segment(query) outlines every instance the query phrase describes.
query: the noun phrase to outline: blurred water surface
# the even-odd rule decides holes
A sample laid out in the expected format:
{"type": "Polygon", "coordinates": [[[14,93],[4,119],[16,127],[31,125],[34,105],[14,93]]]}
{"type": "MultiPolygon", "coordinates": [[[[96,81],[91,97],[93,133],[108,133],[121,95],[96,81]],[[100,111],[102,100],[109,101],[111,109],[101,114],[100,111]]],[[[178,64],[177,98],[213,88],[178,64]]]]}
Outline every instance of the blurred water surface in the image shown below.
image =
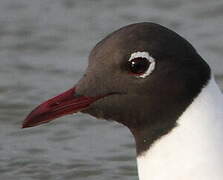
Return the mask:
{"type": "Polygon", "coordinates": [[[110,180],[115,179],[132,180],[138,179],[137,174],[135,156],[135,148],[132,136],[127,129],[113,122],[108,122],[101,120],[97,120],[87,115],[79,114],[72,116],[67,116],[44,126],[24,130],[20,129],[22,121],[30,110],[42,101],[71,87],[78,81],[86,67],[89,51],[95,44],[107,34],[120,27],[134,22],[151,21],[162,24],[178,32],[189,40],[212,67],[219,83],[223,88],[223,1],[215,0],[210,1],[206,0],[189,1],[169,0],[165,1],[157,0],[120,1],[86,0],[0,0],[0,7],[0,140],[0,179],[9,180],[69,180],[73,179],[110,180]]]}

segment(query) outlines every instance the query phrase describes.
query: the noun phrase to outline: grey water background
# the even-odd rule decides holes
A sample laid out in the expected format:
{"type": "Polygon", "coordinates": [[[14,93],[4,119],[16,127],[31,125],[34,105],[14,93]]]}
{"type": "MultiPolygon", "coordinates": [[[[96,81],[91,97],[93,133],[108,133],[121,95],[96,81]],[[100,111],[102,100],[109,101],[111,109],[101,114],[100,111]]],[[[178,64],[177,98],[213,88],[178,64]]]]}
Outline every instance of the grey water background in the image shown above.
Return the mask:
{"type": "Polygon", "coordinates": [[[0,180],[74,180],[88,179],[95,180],[110,180],[114,179],[133,180],[138,179],[135,158],[135,147],[132,135],[126,128],[116,123],[97,120],[87,115],[79,114],[64,117],[42,126],[28,129],[21,129],[21,123],[30,110],[43,101],[73,86],[82,75],[86,67],[89,52],[94,45],[106,35],[120,27],[134,22],[151,21],[162,24],[178,32],[191,42],[211,66],[219,84],[223,88],[223,0],[189,0],[185,1],[175,0],[146,0],[130,1],[77,0],[0,0],[0,7],[0,180]]]}

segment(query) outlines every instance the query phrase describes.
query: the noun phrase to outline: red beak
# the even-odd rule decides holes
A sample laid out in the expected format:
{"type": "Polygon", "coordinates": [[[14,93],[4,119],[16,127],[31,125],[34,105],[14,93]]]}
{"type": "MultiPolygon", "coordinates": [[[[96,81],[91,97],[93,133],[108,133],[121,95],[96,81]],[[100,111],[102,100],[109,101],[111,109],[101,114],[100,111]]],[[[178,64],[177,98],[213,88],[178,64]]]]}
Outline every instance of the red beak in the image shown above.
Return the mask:
{"type": "Polygon", "coordinates": [[[86,108],[95,101],[100,98],[105,97],[103,96],[93,97],[79,96],[75,95],[75,87],[74,87],[62,93],[55,97],[44,102],[34,109],[27,117],[24,121],[22,127],[23,128],[25,128],[39,125],[45,123],[46,123],[60,117],[68,114],[72,114],[76,112],[80,111],[86,108]]]}

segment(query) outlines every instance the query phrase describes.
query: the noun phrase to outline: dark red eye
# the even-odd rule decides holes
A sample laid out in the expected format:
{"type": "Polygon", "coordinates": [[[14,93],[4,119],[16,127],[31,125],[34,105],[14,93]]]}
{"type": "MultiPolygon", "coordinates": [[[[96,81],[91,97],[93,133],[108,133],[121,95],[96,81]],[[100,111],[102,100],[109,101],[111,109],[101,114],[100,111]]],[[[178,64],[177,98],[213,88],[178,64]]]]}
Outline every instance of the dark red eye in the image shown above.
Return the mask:
{"type": "Polygon", "coordinates": [[[150,63],[148,59],[143,57],[137,57],[139,58],[135,58],[129,61],[128,62],[128,70],[132,73],[141,75],[139,74],[141,74],[145,73],[149,67],[150,65],[150,63]]]}

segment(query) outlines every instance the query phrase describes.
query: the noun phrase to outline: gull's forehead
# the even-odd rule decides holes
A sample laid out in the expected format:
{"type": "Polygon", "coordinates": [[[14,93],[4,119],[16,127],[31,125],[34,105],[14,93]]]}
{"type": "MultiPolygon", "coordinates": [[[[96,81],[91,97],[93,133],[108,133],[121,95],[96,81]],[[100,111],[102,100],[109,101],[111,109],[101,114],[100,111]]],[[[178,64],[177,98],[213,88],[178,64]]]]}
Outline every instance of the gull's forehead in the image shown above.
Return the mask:
{"type": "Polygon", "coordinates": [[[114,66],[116,67],[128,61],[128,60],[134,52],[147,52],[159,63],[164,62],[168,64],[174,61],[179,63],[182,62],[187,62],[184,60],[194,61],[194,56],[197,56],[197,52],[190,43],[180,36],[174,32],[162,26],[152,23],[140,23],[127,26],[112,33],[99,42],[93,49],[90,54],[89,59],[89,66],[97,66],[100,64],[109,67],[114,66]]]}
{"type": "Polygon", "coordinates": [[[106,39],[106,40],[101,42],[94,47],[90,54],[89,59],[89,65],[97,63],[103,64],[105,63],[108,65],[116,64],[120,64],[122,61],[126,59],[127,60],[129,55],[131,55],[130,50],[128,50],[126,46],[121,45],[121,43],[120,42],[115,40],[116,39],[106,39]]]}
{"type": "Polygon", "coordinates": [[[98,43],[92,50],[89,57],[89,63],[98,62],[109,61],[113,61],[113,63],[119,63],[124,61],[128,61],[128,60],[131,56],[132,53],[137,52],[148,52],[150,48],[149,47],[150,45],[146,39],[141,39],[139,36],[137,40],[137,35],[136,31],[129,32],[129,31],[128,27],[127,29],[121,29],[111,34],[98,43]]]}

